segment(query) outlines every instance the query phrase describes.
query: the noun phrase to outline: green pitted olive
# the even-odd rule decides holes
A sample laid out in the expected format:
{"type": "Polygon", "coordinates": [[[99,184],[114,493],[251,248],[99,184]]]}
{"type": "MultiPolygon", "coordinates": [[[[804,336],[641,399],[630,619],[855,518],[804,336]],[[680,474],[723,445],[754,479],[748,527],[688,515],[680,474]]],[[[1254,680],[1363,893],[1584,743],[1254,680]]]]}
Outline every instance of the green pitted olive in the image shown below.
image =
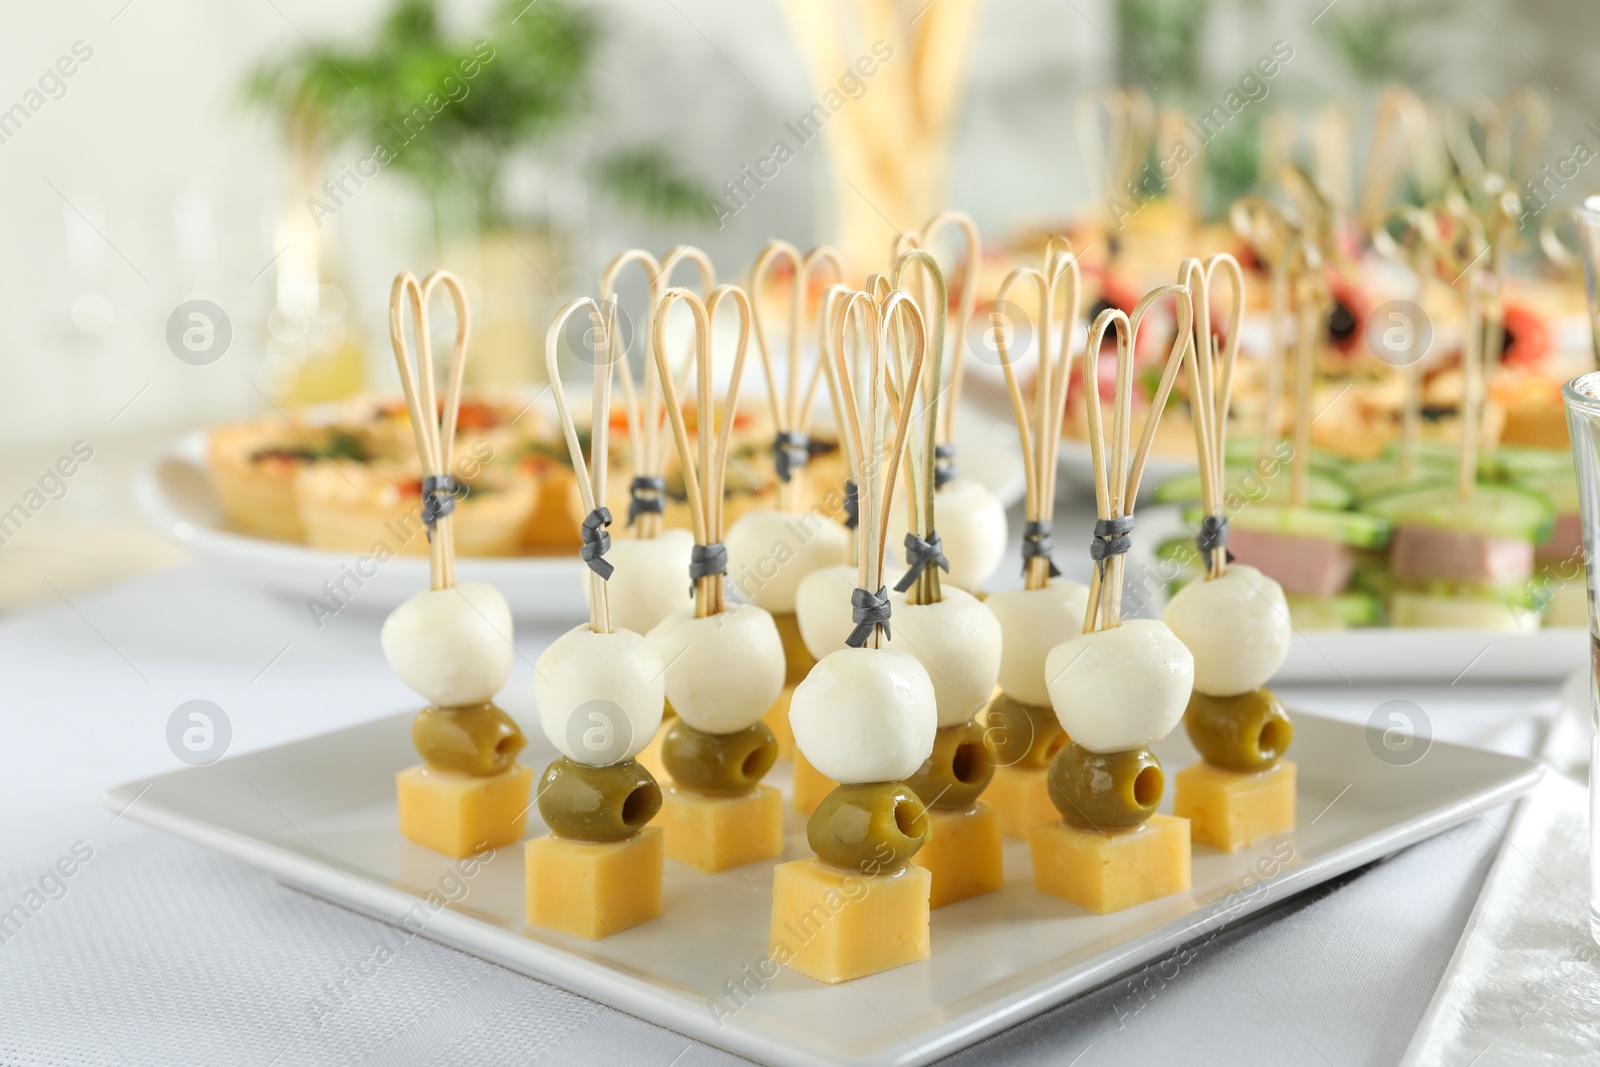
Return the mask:
{"type": "Polygon", "coordinates": [[[593,767],[560,757],[547,767],[538,786],[537,803],[542,817],[551,832],[560,837],[598,842],[619,840],[630,836],[646,826],[659,811],[662,799],[658,784],[647,769],[634,760],[603,767],[593,767]]]}
{"type": "Polygon", "coordinates": [[[417,714],[412,725],[412,738],[415,749],[430,768],[480,777],[498,774],[511,768],[525,743],[525,738],[516,723],[493,703],[456,707],[428,707],[417,714]]]}
{"type": "Polygon", "coordinates": [[[995,754],[994,763],[998,766],[1043,767],[1048,765],[1053,755],[1068,739],[1051,706],[1022,704],[1003,692],[989,704],[985,735],[995,754]]]}
{"type": "Polygon", "coordinates": [[[985,730],[972,721],[965,724],[938,729],[930,757],[906,783],[930,808],[951,811],[967,811],[972,807],[994,776],[995,756],[984,740],[985,730]]]}
{"type": "Polygon", "coordinates": [[[785,686],[791,688],[803,681],[816,661],[811,655],[803,640],[796,616],[793,612],[772,614],[779,633],[784,653],[786,665],[785,686]]]}
{"type": "Polygon", "coordinates": [[[823,799],[807,823],[807,839],[818,858],[834,866],[868,875],[887,873],[901,869],[930,838],[931,827],[925,806],[911,789],[902,783],[839,785],[823,799]]]}
{"type": "Polygon", "coordinates": [[[1160,763],[1148,748],[1105,754],[1093,753],[1070,741],[1059,750],[1050,765],[1047,781],[1050,798],[1067,823],[1078,827],[1105,831],[1136,827],[1155,813],[1164,792],[1164,776],[1160,763]]]}
{"type": "Polygon", "coordinates": [[[1269,769],[1283,756],[1293,738],[1293,726],[1280,701],[1268,688],[1259,689],[1232,697],[1214,697],[1196,693],[1191,696],[1184,719],[1189,738],[1204,760],[1217,767],[1238,772],[1254,772],[1269,769]]]}
{"type": "Polygon", "coordinates": [[[712,795],[741,795],[752,790],[775,763],[779,748],[770,729],[760,721],[742,730],[727,734],[706,733],[691,727],[680,718],[672,722],[662,740],[661,749],[662,765],[677,784],[691,790],[712,795]]]}

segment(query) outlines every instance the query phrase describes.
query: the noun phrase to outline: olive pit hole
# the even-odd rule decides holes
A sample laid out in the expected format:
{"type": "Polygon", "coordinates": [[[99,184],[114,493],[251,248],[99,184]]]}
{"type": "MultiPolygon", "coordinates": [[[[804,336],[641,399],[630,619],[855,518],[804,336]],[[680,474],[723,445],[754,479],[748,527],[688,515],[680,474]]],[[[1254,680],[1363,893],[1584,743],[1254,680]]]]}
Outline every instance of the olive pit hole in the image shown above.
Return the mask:
{"type": "Polygon", "coordinates": [[[1274,759],[1282,755],[1290,742],[1292,734],[1289,724],[1279,719],[1270,719],[1262,725],[1257,742],[1259,752],[1264,759],[1274,759]]]}
{"type": "Polygon", "coordinates": [[[951,766],[951,774],[954,780],[968,785],[979,777],[980,769],[979,744],[969,743],[958,744],[952,755],[951,766]]]}
{"type": "Polygon", "coordinates": [[[914,838],[920,836],[920,823],[923,816],[923,810],[920,805],[906,800],[901,800],[896,802],[894,810],[894,818],[896,826],[900,833],[908,838],[914,838]]]}
{"type": "Polygon", "coordinates": [[[642,826],[649,822],[659,810],[660,802],[660,795],[658,787],[651,783],[638,786],[631,791],[623,802],[621,813],[622,820],[627,826],[634,827],[642,826]]]}
{"type": "Polygon", "coordinates": [[[1158,766],[1145,766],[1136,776],[1133,785],[1133,798],[1140,808],[1152,808],[1160,802],[1164,786],[1164,775],[1158,766]]]}

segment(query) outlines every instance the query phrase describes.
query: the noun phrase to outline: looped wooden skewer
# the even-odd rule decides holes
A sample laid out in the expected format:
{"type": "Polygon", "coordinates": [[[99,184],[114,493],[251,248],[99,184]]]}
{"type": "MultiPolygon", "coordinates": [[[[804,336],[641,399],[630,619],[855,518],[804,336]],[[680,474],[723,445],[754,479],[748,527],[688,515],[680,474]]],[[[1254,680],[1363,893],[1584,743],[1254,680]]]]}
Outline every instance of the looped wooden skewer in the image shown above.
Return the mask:
{"type": "MultiPolygon", "coordinates": [[[[944,351],[948,298],[946,279],[932,253],[917,247],[903,252],[895,261],[891,284],[894,290],[907,291],[902,283],[906,270],[917,265],[932,288],[933,331],[927,346],[936,358],[924,360],[925,371],[920,378],[908,377],[911,367],[902,325],[896,328],[896,358],[890,361],[891,370],[899,374],[900,403],[910,405],[922,431],[920,449],[914,436],[908,437],[906,464],[910,533],[925,544],[935,537],[935,505],[937,449],[939,442],[939,412],[942,389],[942,359],[936,357],[944,351]]],[[[909,589],[911,604],[937,603],[942,598],[937,566],[922,566],[917,573],[916,584],[909,589]]],[[[928,313],[922,312],[925,329],[928,313]]],[[[919,551],[908,544],[908,552],[919,551]]]]}
{"type": "Polygon", "coordinates": [[[1310,240],[1300,237],[1290,247],[1286,266],[1298,316],[1294,368],[1293,450],[1290,460],[1290,504],[1296,507],[1308,506],[1310,498],[1309,472],[1310,468],[1312,405],[1315,371],[1315,358],[1319,342],[1326,336],[1326,314],[1331,301],[1327,288],[1322,257],[1310,240]]]}
{"type": "Polygon", "coordinates": [[[1406,87],[1396,84],[1387,87],[1380,96],[1374,118],[1358,216],[1369,230],[1379,226],[1398,185],[1406,173],[1419,171],[1428,133],[1428,118],[1426,109],[1416,94],[1406,87]]]}
{"type": "MultiPolygon", "coordinates": [[[[1417,279],[1419,304],[1445,245],[1435,214],[1409,205],[1392,208],[1372,232],[1371,244],[1384,257],[1408,267],[1417,279]]],[[[1405,389],[1402,408],[1398,461],[1399,476],[1409,481],[1415,469],[1416,443],[1420,434],[1422,391],[1422,360],[1426,353],[1415,353],[1416,335],[1412,329],[1410,357],[1404,365],[1405,389]]]]}
{"type": "Polygon", "coordinates": [[[1100,86],[1080,92],[1074,103],[1074,126],[1091,183],[1100,186],[1093,192],[1103,205],[1124,194],[1126,185],[1133,181],[1147,158],[1154,132],[1155,110],[1149,95],[1138,89],[1100,86]],[[1106,120],[1103,133],[1100,121],[1102,114],[1106,120]]]}
{"type": "Polygon", "coordinates": [[[1187,378],[1199,465],[1203,522],[1207,542],[1220,538],[1223,542],[1204,550],[1208,578],[1220,577],[1226,570],[1224,494],[1226,486],[1226,434],[1233,375],[1238,353],[1245,300],[1243,271],[1234,256],[1217,253],[1203,262],[1197,258],[1186,258],[1178,269],[1179,282],[1190,289],[1194,338],[1187,378]],[[1210,298],[1217,270],[1222,270],[1230,284],[1230,306],[1219,351],[1212,328],[1210,298]]]}
{"type": "Polygon", "coordinates": [[[798,453],[800,441],[808,431],[820,370],[813,373],[808,385],[802,388],[802,339],[807,291],[812,273],[822,265],[831,268],[839,281],[845,277],[843,258],[830,246],[820,246],[802,256],[794,245],[783,241],[771,241],[752,264],[748,291],[752,308],[754,332],[766,379],[776,435],[775,452],[780,478],[779,495],[781,510],[798,512],[803,502],[801,478],[786,475],[791,461],[776,456],[786,450],[798,453]],[[765,282],[780,259],[791,266],[787,330],[787,381],[781,386],[763,313],[765,282]]]}
{"type": "MultiPolygon", "coordinates": [[[[819,362],[828,387],[836,430],[846,465],[845,497],[843,503],[851,557],[859,556],[859,488],[855,480],[859,457],[856,441],[848,431],[847,407],[857,401],[847,393],[847,383],[841,383],[836,369],[834,325],[844,305],[854,290],[842,283],[834,283],[825,291],[819,309],[819,362]]],[[[857,357],[847,359],[853,374],[859,374],[859,353],[870,347],[870,340],[858,335],[857,357]]],[[[843,344],[842,330],[838,344],[843,344]]]]}
{"type": "Polygon", "coordinates": [[[470,311],[462,286],[453,273],[435,270],[420,283],[410,271],[397,275],[391,287],[389,318],[391,341],[409,413],[424,482],[424,518],[429,530],[430,589],[451,589],[455,584],[455,545],[452,515],[454,499],[440,500],[439,493],[453,493],[452,468],[463,378],[470,334],[470,311]],[[435,286],[443,286],[451,295],[457,324],[442,409],[436,396],[428,302],[435,286]],[[415,371],[404,333],[405,305],[410,297],[413,334],[417,348],[415,371]]]}
{"type": "MultiPolygon", "coordinates": [[[[1078,258],[1069,248],[1055,249],[1054,238],[1047,247],[1044,271],[1027,267],[1013,269],[1003,280],[995,300],[996,308],[1005,309],[1012,286],[1025,281],[1033,283],[1039,297],[1038,358],[1035,389],[1036,413],[1031,424],[1003,327],[996,331],[997,347],[1020,438],[1026,481],[1024,547],[1026,589],[1043,589],[1057,572],[1048,552],[1049,526],[1053,513],[1058,448],[1074,354],[1071,343],[1080,310],[1081,282],[1078,258]],[[1059,340],[1051,345],[1052,326],[1055,319],[1057,286],[1066,283],[1059,340]]],[[[1096,383],[1085,378],[1085,395],[1096,390],[1096,383]]]]}
{"type": "Polygon", "coordinates": [[[705,302],[685,288],[670,288],[661,293],[654,312],[655,328],[654,356],[682,469],[697,547],[712,550],[721,569],[693,575],[696,617],[704,617],[725,611],[726,550],[722,548],[725,486],[728,451],[751,328],[751,303],[743,290],[730,284],[716,288],[705,302]],[[674,303],[681,301],[688,305],[693,315],[698,456],[691,444],[677,388],[665,350],[665,326],[674,303]],[[712,328],[716,311],[724,299],[732,299],[739,312],[739,331],[730,380],[718,420],[712,357],[712,328]]]}
{"type": "MultiPolygon", "coordinates": [[[[846,402],[843,432],[849,434],[856,459],[855,479],[860,489],[861,532],[858,551],[857,606],[882,602],[887,590],[883,582],[883,559],[896,476],[905,450],[912,404],[899,402],[897,412],[890,410],[890,382],[887,370],[890,325],[899,315],[908,329],[911,354],[907,381],[920,381],[928,347],[925,327],[916,304],[904,291],[890,291],[878,299],[870,288],[843,296],[834,317],[834,342],[831,346],[835,379],[846,402]],[[846,361],[845,335],[854,314],[860,317],[871,341],[867,353],[867,377],[863,384],[846,361]],[[885,432],[892,423],[893,433],[886,441],[885,432]]],[[[871,623],[858,619],[858,634],[862,626],[871,626],[858,643],[853,635],[850,643],[880,648],[889,624],[875,617],[871,623]]]]}
{"type": "Polygon", "coordinates": [[[1284,348],[1286,341],[1286,319],[1288,312],[1288,252],[1294,235],[1293,226],[1262,197],[1248,196],[1235,201],[1230,207],[1229,214],[1231,228],[1252,250],[1259,261],[1270,268],[1269,337],[1264,361],[1266,378],[1258,429],[1258,460],[1267,462],[1278,439],[1279,411],[1283,389],[1284,348]]]}
{"type": "MultiPolygon", "coordinates": [[[[660,478],[664,473],[666,455],[662,443],[665,417],[653,354],[653,308],[662,288],[679,264],[688,261],[699,268],[702,292],[707,294],[715,287],[715,269],[708,256],[695,246],[677,245],[659,262],[646,250],[634,248],[619,254],[602,271],[599,283],[602,304],[608,306],[608,335],[620,338],[617,325],[618,301],[614,299],[616,278],[629,264],[638,263],[645,273],[647,286],[646,311],[643,321],[644,358],[642,391],[635,388],[631,368],[625,365],[617,373],[627,417],[630,472],[634,478],[660,478]]],[[[658,535],[663,526],[661,510],[644,510],[637,515],[636,536],[647,539],[658,535]]],[[[635,525],[634,506],[631,499],[627,525],[635,525]]],[[[662,494],[657,493],[657,505],[663,504],[662,494]]]]}
{"type": "MultiPolygon", "coordinates": [[[[1168,285],[1151,290],[1137,303],[1131,316],[1116,308],[1103,311],[1089,329],[1084,367],[1086,408],[1097,505],[1097,540],[1109,535],[1118,539],[1131,537],[1131,522],[1139,486],[1161,414],[1186,356],[1192,350],[1194,310],[1190,291],[1186,285],[1168,285]],[[1178,327],[1157,388],[1153,394],[1137,448],[1130,452],[1133,388],[1133,358],[1139,329],[1149,308],[1168,295],[1176,297],[1178,327]],[[1098,385],[1098,360],[1106,332],[1116,330],[1117,355],[1111,436],[1107,440],[1098,385]]],[[[1084,627],[1085,633],[1119,626],[1126,546],[1098,555],[1092,576],[1084,627]]]]}
{"type": "Polygon", "coordinates": [[[572,462],[586,516],[584,521],[585,549],[581,555],[589,565],[590,599],[590,629],[601,634],[611,633],[606,577],[610,565],[596,566],[593,557],[602,557],[610,536],[602,529],[612,520],[605,506],[608,466],[611,384],[614,363],[621,356],[606,325],[612,320],[610,307],[603,309],[593,298],[583,297],[569,301],[559,309],[546,333],[545,352],[547,375],[572,462]],[[600,344],[590,349],[593,357],[593,386],[589,459],[585,458],[575,422],[566,397],[559,370],[559,352],[561,332],[569,318],[583,308],[589,311],[593,334],[600,344]]]}
{"type": "MultiPolygon", "coordinates": [[[[906,231],[897,238],[892,253],[897,259],[907,248],[923,248],[933,254],[937,235],[941,230],[952,227],[958,230],[964,240],[964,254],[960,260],[960,279],[955,319],[947,323],[944,334],[946,342],[940,355],[941,362],[948,360],[947,398],[942,406],[939,430],[939,444],[949,445],[954,442],[955,424],[964,382],[964,364],[967,331],[976,306],[978,285],[982,264],[982,246],[980,233],[970,215],[959,211],[944,211],[933,218],[919,231],[906,231]]],[[[947,283],[955,274],[954,263],[948,271],[942,267],[947,283]]],[[[929,311],[925,299],[919,303],[926,321],[929,311]]]]}

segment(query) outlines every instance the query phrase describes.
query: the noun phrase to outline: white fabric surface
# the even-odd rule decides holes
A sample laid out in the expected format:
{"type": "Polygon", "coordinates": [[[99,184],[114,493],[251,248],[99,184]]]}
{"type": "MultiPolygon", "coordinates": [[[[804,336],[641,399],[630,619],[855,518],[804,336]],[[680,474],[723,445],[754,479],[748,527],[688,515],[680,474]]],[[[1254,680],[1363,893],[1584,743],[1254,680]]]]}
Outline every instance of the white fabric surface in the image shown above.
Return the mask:
{"type": "Polygon", "coordinates": [[[1476,1067],[1509,1067],[1529,1063],[1593,1064],[1600,1056],[1600,951],[1591,934],[1586,893],[1589,875],[1589,820],[1587,790],[1565,777],[1551,774],[1519,809],[1457,951],[1404,1061],[1407,1067],[1444,1067],[1471,1062],[1476,1067]]]}
{"type": "MultiPolygon", "coordinates": [[[[415,704],[384,664],[376,638],[378,619],[352,606],[318,631],[303,606],[182,568],[0,624],[0,670],[7,683],[0,762],[0,912],[34,898],[42,905],[0,945],[0,1064],[585,1063],[695,1064],[733,1062],[735,1057],[424,940],[395,946],[390,928],[277,885],[248,867],[117,818],[100,808],[99,793],[111,784],[180,767],[166,743],[167,718],[184,701],[200,698],[220,704],[231,721],[233,752],[259,748],[386,714],[415,704]],[[57,882],[47,874],[65,857],[74,873],[57,882]]],[[[1459,937],[1500,839],[1488,819],[1479,819],[1228,930],[1187,957],[1152,966],[953,1058],[952,1062],[1107,1063],[1170,1060],[1225,1064],[1391,1064],[1401,1056],[1459,937]]],[[[1554,706],[1554,687],[1467,687],[1286,690],[1291,706],[1362,721],[1383,701],[1402,696],[1424,708],[1438,737],[1527,754],[1554,706]]],[[[522,629],[513,679],[525,678],[554,629],[522,629]]]]}

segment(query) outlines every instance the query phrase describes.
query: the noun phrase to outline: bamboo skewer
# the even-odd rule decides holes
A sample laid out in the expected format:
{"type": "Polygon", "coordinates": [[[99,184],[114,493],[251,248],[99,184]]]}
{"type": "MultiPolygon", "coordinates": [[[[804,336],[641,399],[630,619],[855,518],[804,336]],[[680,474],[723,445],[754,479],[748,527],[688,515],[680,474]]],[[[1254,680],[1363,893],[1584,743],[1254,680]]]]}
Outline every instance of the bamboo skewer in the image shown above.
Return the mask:
{"type": "MultiPolygon", "coordinates": [[[[783,241],[771,241],[757,257],[751,269],[748,291],[755,337],[768,388],[768,394],[777,439],[774,444],[775,460],[780,449],[800,446],[784,444],[807,434],[820,369],[812,376],[808,387],[802,389],[804,315],[811,275],[820,266],[830,267],[839,281],[844,278],[844,263],[837,250],[823,245],[802,256],[794,245],[783,241]],[[780,260],[790,265],[790,285],[786,331],[787,366],[781,380],[774,358],[764,312],[766,279],[780,260]]],[[[779,510],[794,513],[803,509],[803,487],[796,470],[791,477],[782,478],[784,460],[780,460],[779,510]]]]}
{"type": "MultiPolygon", "coordinates": [[[[1138,491],[1160,417],[1187,354],[1192,350],[1194,311],[1190,290],[1184,285],[1167,285],[1151,290],[1137,303],[1131,316],[1117,309],[1105,309],[1090,327],[1084,361],[1086,414],[1094,478],[1097,516],[1101,524],[1132,518],[1138,491]],[[1177,298],[1177,329],[1136,448],[1130,451],[1133,389],[1133,360],[1138,330],[1148,310],[1158,301],[1170,296],[1177,298]],[[1097,381],[1100,351],[1107,331],[1116,330],[1116,367],[1111,434],[1108,442],[1097,381]]],[[[1092,572],[1084,626],[1085,633],[1119,626],[1126,557],[1121,552],[1108,555],[1092,572]]]]}
{"type": "MultiPolygon", "coordinates": [[[[471,324],[470,310],[463,289],[453,273],[435,270],[419,283],[410,271],[397,275],[390,290],[389,317],[391,341],[409,413],[425,487],[424,510],[436,507],[426,481],[451,478],[461,395],[471,324]],[[442,407],[437,401],[428,302],[435,286],[441,285],[450,293],[454,307],[456,330],[442,407]],[[409,299],[417,353],[414,371],[404,332],[405,307],[409,299]]],[[[454,526],[451,512],[446,510],[429,523],[430,588],[436,590],[452,588],[456,585],[454,526]]],[[[448,493],[454,491],[453,483],[446,481],[448,493]]]]}
{"type": "MultiPolygon", "coordinates": [[[[618,379],[627,416],[630,470],[634,477],[660,477],[664,473],[666,457],[662,445],[665,418],[659,374],[653,356],[654,319],[652,312],[663,285],[668,284],[677,265],[688,261],[699,268],[703,299],[715,286],[715,269],[708,256],[695,246],[677,245],[659,262],[646,250],[634,248],[614,257],[600,275],[601,303],[608,308],[608,336],[617,337],[618,302],[615,298],[615,281],[620,272],[632,263],[638,263],[645,272],[647,284],[647,310],[643,320],[644,362],[642,399],[634,385],[632,370],[625,364],[619,370],[618,379]]],[[[644,511],[638,517],[635,536],[641,539],[657,537],[664,526],[660,512],[644,511]]]]}
{"type": "MultiPolygon", "coordinates": [[[[696,543],[701,546],[721,545],[724,531],[724,497],[728,451],[751,328],[751,304],[746,294],[736,286],[724,285],[713,290],[705,302],[685,288],[669,288],[660,294],[653,316],[655,324],[653,357],[666,401],[666,410],[680,459],[696,543]],[[690,306],[694,323],[698,456],[690,441],[677,388],[665,348],[665,327],[673,304],[680,301],[690,306]],[[716,310],[724,299],[731,299],[739,311],[739,332],[730,379],[723,403],[720,425],[716,425],[715,383],[712,360],[712,331],[716,310]]],[[[695,578],[695,616],[704,617],[726,611],[725,575],[716,573],[695,578]]]]}
{"type": "MultiPolygon", "coordinates": [[[[1243,271],[1234,256],[1218,253],[1202,263],[1197,257],[1185,259],[1179,269],[1179,281],[1188,287],[1193,314],[1193,342],[1187,380],[1199,462],[1202,512],[1209,518],[1226,520],[1223,498],[1226,485],[1226,435],[1233,375],[1238,353],[1245,298],[1243,271]],[[1231,303],[1220,352],[1211,326],[1210,297],[1214,275],[1220,268],[1230,281],[1231,303]]],[[[1207,579],[1220,577],[1226,570],[1226,551],[1209,551],[1207,562],[1207,579]]]]}
{"type": "MultiPolygon", "coordinates": [[[[926,542],[935,532],[935,512],[936,474],[942,371],[948,301],[946,279],[934,257],[925,250],[913,248],[901,254],[895,262],[891,285],[901,291],[903,275],[913,265],[920,266],[933,291],[934,326],[928,347],[936,358],[923,360],[927,371],[919,377],[910,376],[910,361],[903,335],[903,327],[897,328],[897,357],[889,365],[900,372],[901,404],[910,404],[924,432],[920,453],[909,437],[906,458],[911,534],[926,542]]],[[[909,604],[936,604],[942,599],[938,565],[925,565],[907,594],[909,604]]]]}
{"type": "MultiPolygon", "coordinates": [[[[855,475],[860,491],[861,529],[866,532],[858,550],[858,589],[876,597],[884,594],[883,561],[895,481],[906,447],[912,403],[895,403],[896,412],[887,410],[891,405],[887,355],[890,325],[898,313],[911,334],[908,382],[920,381],[928,347],[925,328],[915,302],[903,291],[891,291],[878,298],[871,287],[866,291],[853,291],[843,298],[834,319],[833,370],[842,396],[852,401],[844,405],[846,417],[841,433],[849,435],[856,460],[855,475]],[[845,337],[853,312],[861,318],[871,340],[867,352],[867,377],[863,388],[846,361],[845,337]],[[886,443],[885,434],[892,423],[893,433],[886,443]]],[[[872,648],[882,648],[882,625],[875,625],[868,642],[872,648]]]]}
{"type": "MultiPolygon", "coordinates": [[[[1020,439],[1025,471],[1025,517],[1046,539],[1054,508],[1055,477],[1059,440],[1073,358],[1071,339],[1079,312],[1081,281],[1078,259],[1068,246],[1057,251],[1053,237],[1046,248],[1044,271],[1025,267],[1013,269],[1003,280],[995,301],[997,308],[1006,308],[1012,287],[1021,282],[1033,282],[1039,298],[1038,355],[1035,390],[1036,412],[1031,423],[1003,328],[996,333],[999,356],[1020,439]],[[1056,289],[1064,281],[1066,291],[1058,343],[1051,345],[1056,289]]],[[[1044,589],[1056,568],[1047,553],[1028,557],[1025,566],[1025,587],[1031,590],[1044,589]]],[[[1085,379],[1085,395],[1095,391],[1098,383],[1085,379]]]]}
{"type": "MultiPolygon", "coordinates": [[[[547,331],[545,345],[546,369],[558,416],[569,450],[587,522],[605,511],[612,369],[618,354],[607,326],[610,309],[603,309],[593,298],[581,297],[570,301],[560,308],[547,331]],[[570,316],[585,308],[589,311],[593,330],[600,347],[593,349],[593,393],[591,413],[590,458],[586,462],[574,418],[567,401],[559,370],[559,352],[561,332],[570,316]]],[[[603,634],[612,633],[606,580],[591,566],[587,578],[590,584],[589,623],[591,631],[603,634]]],[[[602,528],[599,532],[602,538],[608,537],[602,528]]]]}

